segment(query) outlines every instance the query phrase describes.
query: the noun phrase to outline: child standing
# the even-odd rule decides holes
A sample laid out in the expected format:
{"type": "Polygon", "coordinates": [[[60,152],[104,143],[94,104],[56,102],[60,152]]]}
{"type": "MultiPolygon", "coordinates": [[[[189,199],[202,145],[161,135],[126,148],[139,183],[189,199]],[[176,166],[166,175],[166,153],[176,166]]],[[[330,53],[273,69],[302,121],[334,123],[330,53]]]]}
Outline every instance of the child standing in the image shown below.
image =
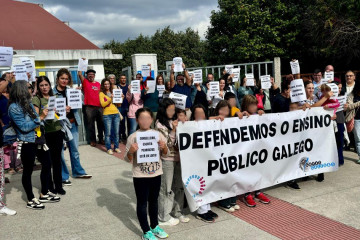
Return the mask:
{"type": "MultiPolygon", "coordinates": [[[[257,105],[258,107],[258,101],[255,96],[251,95],[246,95],[243,99],[241,106],[241,109],[251,115],[255,115],[257,114],[261,115],[265,113],[261,110],[258,111],[257,105]]],[[[270,203],[270,201],[260,190],[256,190],[254,195],[255,199],[261,202],[261,203],[268,204],[270,203]]],[[[251,193],[249,192],[244,195],[244,202],[247,206],[251,207],[255,207],[256,203],[251,193]]]]}
{"type": "MultiPolygon", "coordinates": [[[[210,203],[208,204],[206,204],[199,207],[197,211],[197,215],[196,218],[208,223],[211,223],[215,221],[218,217],[218,215],[212,211],[211,212],[211,207],[210,203]]],[[[193,106],[191,118],[190,120],[195,121],[207,120],[208,119],[207,112],[205,108],[205,107],[200,104],[198,104],[193,106]]]]}
{"type": "Polygon", "coordinates": [[[153,114],[149,108],[141,108],[136,111],[135,116],[137,124],[139,125],[139,129],[128,137],[126,148],[126,152],[125,159],[132,163],[133,182],[137,200],[137,205],[136,209],[139,222],[143,232],[144,233],[142,237],[143,240],[156,240],[156,236],[162,239],[168,237],[168,234],[158,226],[158,199],[161,183],[161,175],[163,174],[161,158],[158,162],[141,163],[137,164],[137,157],[136,152],[138,149],[138,145],[136,142],[136,134],[139,132],[146,132],[151,131],[159,134],[159,145],[160,155],[163,157],[168,157],[169,151],[167,146],[165,137],[157,131],[151,129],[151,125],[153,121],[153,114]],[[149,209],[150,227],[148,222],[147,205],[149,209]]]}
{"type": "Polygon", "coordinates": [[[172,226],[177,225],[180,221],[186,223],[190,221],[190,219],[182,214],[184,203],[184,188],[182,183],[180,159],[177,156],[179,151],[177,147],[176,136],[176,129],[178,125],[178,122],[175,110],[175,104],[172,99],[166,98],[160,104],[157,115],[157,120],[155,124],[155,129],[161,133],[167,141],[166,142],[169,149],[168,157],[161,157],[163,172],[161,183],[159,199],[159,225],[165,225],[172,226]]]}

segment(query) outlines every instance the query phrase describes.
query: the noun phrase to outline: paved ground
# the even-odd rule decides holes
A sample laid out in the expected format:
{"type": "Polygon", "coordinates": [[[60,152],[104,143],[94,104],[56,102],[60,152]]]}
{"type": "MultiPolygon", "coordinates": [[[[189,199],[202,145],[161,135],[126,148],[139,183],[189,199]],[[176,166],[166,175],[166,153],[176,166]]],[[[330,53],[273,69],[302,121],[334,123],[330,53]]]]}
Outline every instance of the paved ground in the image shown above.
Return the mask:
{"type": "MultiPolygon", "coordinates": [[[[135,213],[135,198],[131,175],[131,165],[114,156],[110,156],[98,149],[87,146],[80,146],[82,163],[87,172],[94,176],[91,180],[73,179],[73,186],[65,187],[67,195],[62,197],[61,202],[53,204],[46,204],[46,209],[42,211],[36,211],[25,208],[25,202],[26,198],[21,183],[21,175],[14,175],[10,177],[11,183],[6,185],[6,201],[9,206],[19,212],[15,217],[5,216],[0,216],[0,231],[2,240],[32,239],[65,239],[69,240],[86,239],[140,239],[141,232],[135,213]]],[[[319,183],[313,180],[300,183],[302,191],[295,191],[279,186],[264,191],[270,195],[356,228],[360,230],[360,166],[355,163],[357,156],[353,153],[347,152],[345,164],[338,172],[325,174],[325,182],[319,183]]],[[[219,214],[219,218],[214,224],[207,224],[192,217],[190,223],[165,228],[171,239],[277,239],[277,238],[241,220],[214,207],[214,211],[219,214]]],[[[34,193],[39,193],[39,171],[35,171],[33,179],[34,193]]]]}

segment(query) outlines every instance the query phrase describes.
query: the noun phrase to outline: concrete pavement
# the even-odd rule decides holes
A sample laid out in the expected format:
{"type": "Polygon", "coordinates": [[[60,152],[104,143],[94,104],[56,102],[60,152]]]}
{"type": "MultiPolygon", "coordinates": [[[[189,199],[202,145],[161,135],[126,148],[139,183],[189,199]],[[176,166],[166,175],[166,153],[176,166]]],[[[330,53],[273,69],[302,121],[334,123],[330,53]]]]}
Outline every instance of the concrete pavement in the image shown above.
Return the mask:
{"type": "MultiPolygon", "coordinates": [[[[73,185],[65,188],[67,193],[59,203],[47,204],[45,210],[35,211],[26,208],[26,197],[22,187],[20,174],[10,176],[11,183],[6,185],[6,202],[9,207],[18,211],[17,216],[0,216],[0,231],[2,240],[33,239],[68,239],[72,240],[83,239],[140,239],[141,231],[136,217],[135,206],[135,196],[132,183],[131,170],[131,165],[117,158],[90,146],[81,146],[80,151],[82,164],[88,173],[93,175],[93,179],[71,179],[73,185]]],[[[353,162],[358,159],[355,153],[346,152],[346,159],[345,164],[338,172],[325,174],[325,181],[321,183],[311,180],[299,183],[301,191],[290,190],[282,186],[278,186],[267,189],[266,193],[306,209],[354,227],[360,230],[360,197],[360,166],[353,162]]],[[[219,214],[219,218],[214,224],[208,224],[196,219],[192,214],[190,223],[165,228],[171,239],[277,239],[277,238],[213,206],[214,211],[219,214]]],[[[40,184],[39,177],[40,172],[36,171],[33,175],[34,196],[38,196],[40,184]]],[[[64,154],[68,160],[68,153],[64,154]]]]}

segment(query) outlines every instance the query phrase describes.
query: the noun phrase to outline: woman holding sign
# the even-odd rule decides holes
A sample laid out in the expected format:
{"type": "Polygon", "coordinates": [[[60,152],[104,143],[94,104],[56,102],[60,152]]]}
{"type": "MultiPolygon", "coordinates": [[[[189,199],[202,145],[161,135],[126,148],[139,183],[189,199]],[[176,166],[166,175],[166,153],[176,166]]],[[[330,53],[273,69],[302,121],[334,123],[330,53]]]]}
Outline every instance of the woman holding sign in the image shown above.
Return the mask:
{"type": "Polygon", "coordinates": [[[112,155],[113,153],[111,146],[111,137],[112,129],[114,129],[114,151],[120,154],[119,143],[119,135],[120,117],[121,115],[117,107],[113,102],[113,87],[111,81],[107,79],[102,79],[99,97],[100,99],[100,103],[103,108],[103,119],[105,131],[105,145],[108,154],[112,155]]]}
{"type": "Polygon", "coordinates": [[[129,108],[128,115],[129,124],[128,129],[129,127],[129,136],[136,131],[137,126],[137,122],[135,116],[136,111],[139,109],[143,107],[143,100],[141,99],[140,82],[138,85],[136,81],[140,81],[138,80],[133,80],[133,84],[134,86],[130,85],[129,84],[128,90],[126,94],[126,98],[129,104],[129,108]],[[136,84],[136,88],[135,88],[134,81],[136,84]]]}
{"type": "Polygon", "coordinates": [[[163,174],[162,163],[160,157],[168,157],[169,153],[169,150],[166,143],[166,138],[157,131],[151,129],[151,125],[153,121],[153,116],[151,110],[147,108],[140,108],[135,112],[136,120],[139,125],[139,130],[130,135],[127,142],[125,160],[126,160],[132,163],[133,181],[137,200],[136,212],[143,234],[142,239],[151,240],[158,239],[154,236],[161,238],[167,238],[168,234],[164,230],[159,227],[158,218],[158,199],[161,183],[161,175],[163,174]],[[150,226],[148,220],[148,214],[150,219],[150,226]]]}
{"type": "MultiPolygon", "coordinates": [[[[226,82],[225,79],[221,78],[219,81],[219,89],[218,93],[217,90],[212,88],[211,86],[207,93],[207,99],[209,103],[209,110],[210,114],[208,115],[212,116],[214,115],[214,111],[217,105],[220,101],[224,99],[224,96],[226,92],[225,89],[226,82]]],[[[217,82],[213,82],[211,83],[215,83],[217,82]]]]}
{"type": "Polygon", "coordinates": [[[50,191],[54,193],[58,193],[62,195],[66,195],[66,191],[63,189],[62,182],[61,152],[63,148],[64,132],[60,129],[62,129],[61,125],[58,119],[64,117],[59,113],[60,111],[65,112],[66,104],[66,100],[61,104],[56,104],[56,99],[51,88],[51,84],[49,80],[46,76],[40,76],[37,82],[37,87],[38,91],[36,96],[32,100],[33,104],[37,113],[41,115],[44,110],[48,109],[50,114],[52,112],[44,121],[44,127],[45,133],[46,143],[49,148],[51,157],[52,167],[52,176],[50,176],[50,191]],[[53,106],[49,108],[50,102],[52,102],[53,106]],[[59,105],[63,106],[60,110],[59,105]],[[57,112],[55,114],[54,111],[55,108],[57,112]]]}
{"type": "Polygon", "coordinates": [[[51,192],[49,190],[49,177],[51,174],[51,164],[50,155],[47,146],[42,142],[43,134],[40,128],[40,124],[46,117],[48,113],[48,109],[44,109],[39,116],[31,102],[31,96],[28,91],[27,82],[25,81],[16,81],[13,85],[10,93],[9,106],[9,117],[13,123],[18,141],[18,157],[20,157],[23,164],[22,184],[26,193],[28,199],[27,208],[40,210],[46,208],[41,202],[57,202],[61,199],[51,192]],[[41,185],[41,192],[40,199],[35,198],[31,179],[36,155],[42,166],[40,177],[41,185]]]}
{"type": "Polygon", "coordinates": [[[256,88],[255,86],[257,85],[255,79],[250,79],[248,80],[245,75],[241,80],[240,85],[238,89],[238,98],[240,105],[241,105],[243,97],[246,95],[254,95],[256,88]],[[253,84],[249,84],[248,81],[252,81],[254,82],[253,84]]]}

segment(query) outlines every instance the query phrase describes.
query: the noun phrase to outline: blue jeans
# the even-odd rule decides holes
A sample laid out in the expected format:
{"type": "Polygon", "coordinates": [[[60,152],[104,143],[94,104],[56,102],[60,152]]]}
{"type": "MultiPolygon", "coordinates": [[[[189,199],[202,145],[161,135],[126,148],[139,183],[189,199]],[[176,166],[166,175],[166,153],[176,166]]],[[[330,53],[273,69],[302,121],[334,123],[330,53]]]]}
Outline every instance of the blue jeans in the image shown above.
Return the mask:
{"type": "Polygon", "coordinates": [[[119,146],[119,132],[120,118],[119,114],[111,114],[109,115],[103,115],[103,119],[105,131],[105,145],[107,150],[111,149],[111,139],[110,141],[112,131],[114,131],[115,135],[114,139],[114,149],[118,148],[119,146]]]}
{"type": "MultiPolygon", "coordinates": [[[[71,141],[67,142],[67,146],[70,154],[70,158],[72,171],[72,177],[76,177],[87,174],[83,168],[80,163],[80,157],[78,149],[79,140],[79,136],[78,127],[75,123],[72,123],[71,134],[72,132],[73,138],[71,141]]],[[[69,178],[69,172],[64,159],[64,152],[63,149],[61,153],[62,177],[62,181],[68,180],[69,178]]]]}
{"type": "Polygon", "coordinates": [[[136,131],[137,127],[137,125],[136,118],[128,118],[129,126],[128,125],[129,129],[129,136],[136,131]]]}
{"type": "Polygon", "coordinates": [[[356,120],[355,118],[354,123],[354,127],[352,132],[354,133],[355,142],[355,146],[359,157],[360,157],[360,120],[356,120]]]}

